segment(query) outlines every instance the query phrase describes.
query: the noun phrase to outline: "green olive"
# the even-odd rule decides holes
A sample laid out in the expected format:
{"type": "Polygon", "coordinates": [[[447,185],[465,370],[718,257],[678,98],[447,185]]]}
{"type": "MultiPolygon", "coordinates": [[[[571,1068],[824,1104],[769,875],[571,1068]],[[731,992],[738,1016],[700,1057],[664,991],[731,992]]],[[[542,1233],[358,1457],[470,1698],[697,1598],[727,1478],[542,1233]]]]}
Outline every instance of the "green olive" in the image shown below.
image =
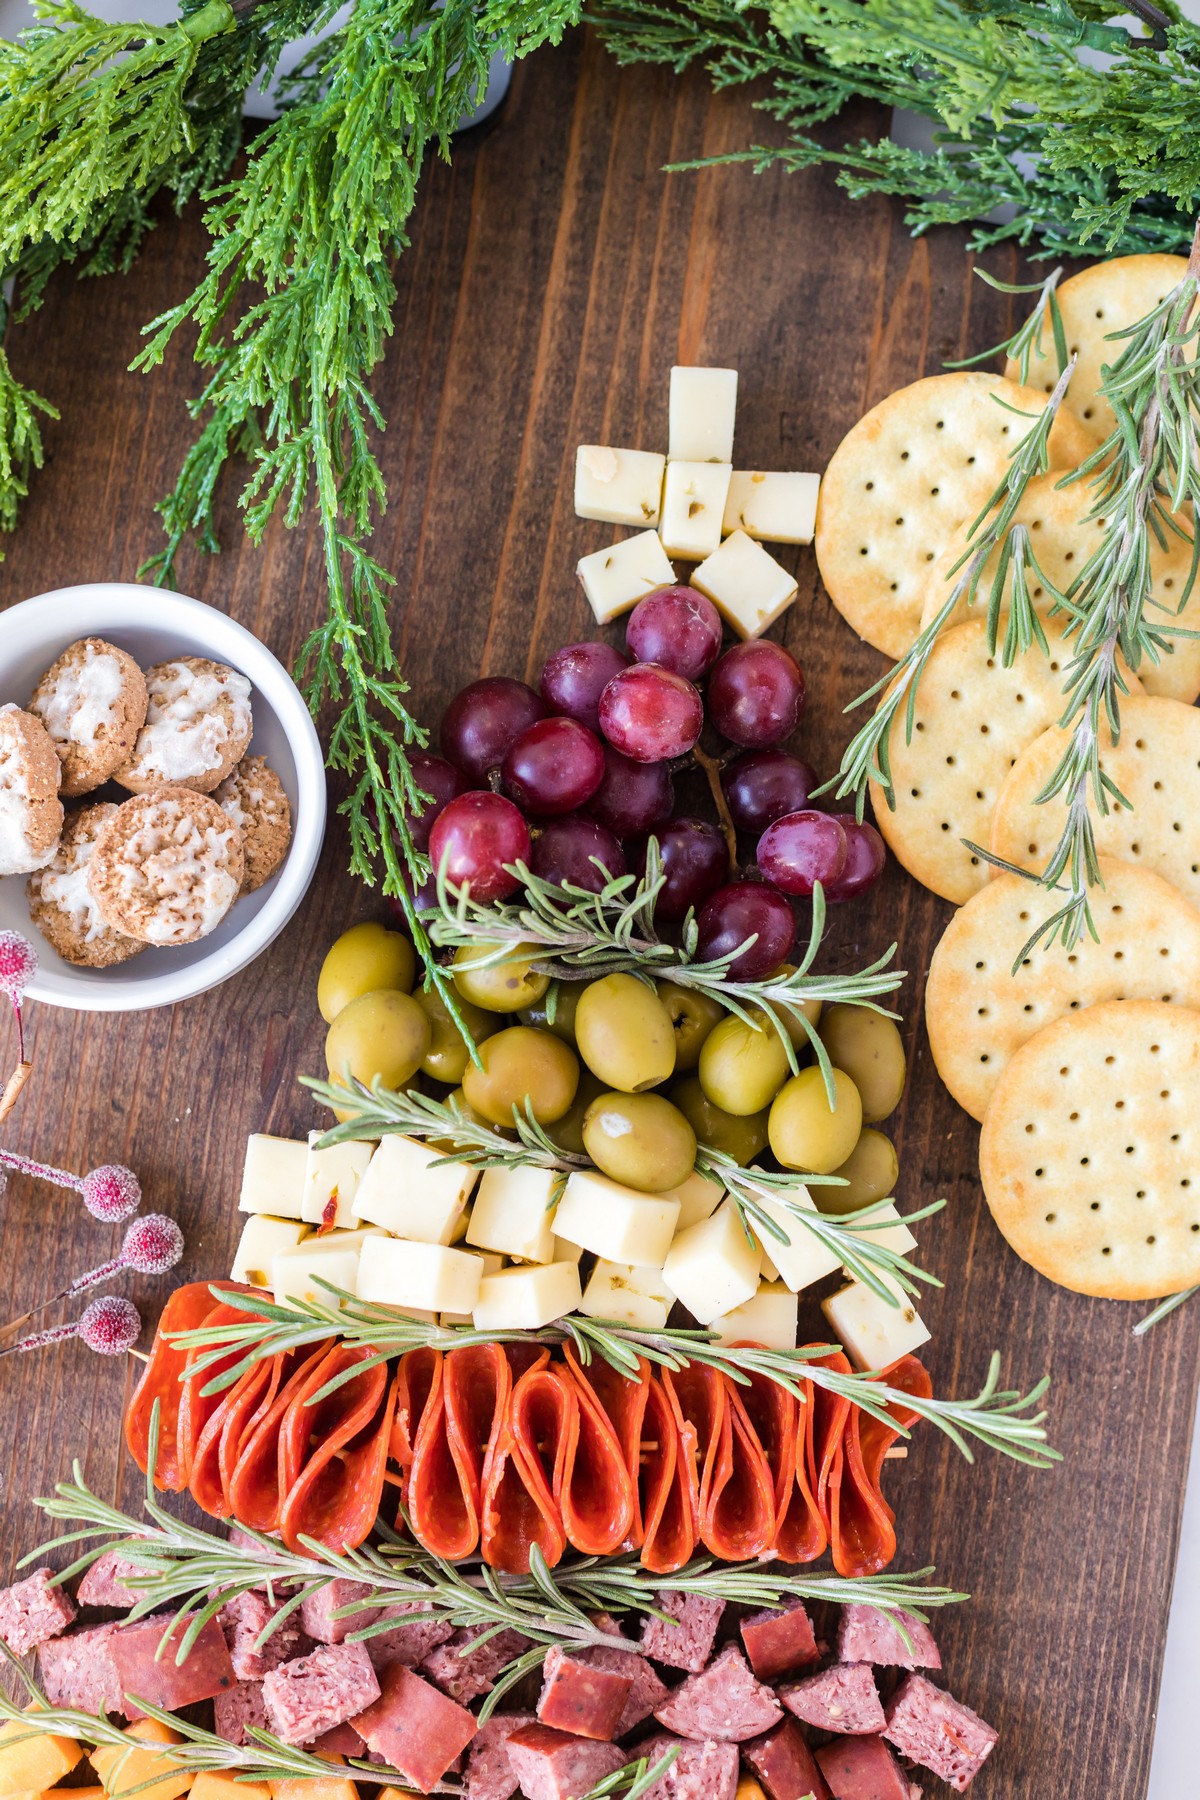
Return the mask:
{"type": "Polygon", "coordinates": [[[571,1046],[575,1046],[575,1016],[583,984],[574,982],[551,981],[545,993],[531,1004],[520,1009],[519,1018],[523,1024],[548,1029],[571,1046]]]}
{"type": "Polygon", "coordinates": [[[659,1094],[604,1093],[589,1106],[583,1125],[584,1146],[592,1161],[613,1180],[644,1192],[660,1192],[680,1185],[695,1168],[696,1133],[682,1112],[659,1094]]]}
{"type": "MultiPolygon", "coordinates": [[[[822,1015],[822,1002],[818,1000],[805,1000],[791,1013],[781,1007],[777,1009],[794,1046],[801,1051],[811,1049],[811,1040],[804,1026],[795,1014],[802,1013],[812,1027],[817,1027],[822,1015]]],[[[787,977],[796,973],[796,965],[784,962],[767,980],[787,977]]]]}
{"type": "Polygon", "coordinates": [[[801,1071],[784,1085],[771,1105],[768,1125],[771,1150],[784,1167],[819,1173],[833,1173],[845,1162],[857,1144],[862,1124],[862,1108],[856,1087],[848,1075],[837,1067],[832,1070],[837,1105],[831,1110],[821,1069],[814,1065],[801,1071]]]}
{"type": "Polygon", "coordinates": [[[698,1072],[701,1085],[708,1098],[726,1112],[741,1116],[757,1113],[768,1106],[789,1075],[787,1051],[778,1030],[763,1017],[761,1030],[731,1013],[714,1028],[701,1049],[698,1072]]]}
{"type": "Polygon", "coordinates": [[[674,1072],[676,1052],[674,1028],[667,1010],[651,986],[631,974],[617,973],[589,983],[578,998],[575,1019],[576,1045],[585,1063],[609,1088],[636,1093],[660,1084],[674,1072]]]}
{"type": "Polygon", "coordinates": [[[814,1186],[813,1196],[820,1210],[832,1214],[849,1213],[874,1202],[894,1195],[899,1168],[895,1147],[885,1135],[867,1127],[862,1131],[850,1157],[833,1172],[845,1180],[846,1186],[814,1186]]]}
{"type": "Polygon", "coordinates": [[[672,1022],[676,1047],[675,1070],[681,1072],[693,1070],[697,1066],[703,1044],[716,1025],[726,1016],[724,1008],[716,1001],[700,992],[669,981],[656,983],[658,996],[672,1022]]]}
{"type": "Polygon", "coordinates": [[[740,1117],[724,1111],[707,1097],[698,1078],[691,1076],[673,1086],[670,1099],[692,1126],[699,1143],[728,1155],[741,1166],[747,1166],[766,1148],[768,1140],[767,1110],[740,1117]]]}
{"type": "Polygon", "coordinates": [[[457,950],[453,959],[453,978],[455,986],[465,999],[489,1012],[496,1013],[517,1012],[539,1000],[549,987],[549,977],[536,971],[532,966],[537,954],[534,946],[520,944],[510,947],[504,956],[485,965],[484,959],[503,947],[499,944],[480,939],[457,950]]]}
{"type": "Polygon", "coordinates": [[[860,1092],[864,1122],[875,1123],[891,1115],[900,1101],[905,1086],[906,1062],[901,1035],[893,1020],[864,1006],[841,1003],[826,1007],[819,1031],[833,1064],[847,1072],[860,1092]]]}
{"type": "MultiPolygon", "coordinates": [[[[442,997],[433,989],[422,989],[414,997],[429,1020],[431,1029],[431,1044],[421,1064],[422,1072],[437,1080],[452,1085],[459,1083],[470,1060],[470,1052],[442,997]]],[[[497,1016],[459,998],[458,1009],[464,1024],[477,1045],[500,1029],[497,1016]]]]}
{"type": "Polygon", "coordinates": [[[549,1032],[519,1025],[499,1031],[478,1047],[482,1069],[470,1063],[464,1073],[462,1086],[467,1102],[490,1123],[512,1125],[514,1106],[524,1113],[527,1104],[537,1122],[548,1125],[565,1116],[575,1096],[580,1073],[578,1060],[572,1050],[549,1032]]]}
{"type": "Polygon", "coordinates": [[[568,1111],[554,1123],[551,1135],[554,1142],[564,1150],[577,1155],[585,1154],[583,1127],[587,1109],[605,1090],[604,1084],[584,1065],[580,1071],[580,1077],[575,1097],[568,1111]]]}
{"type": "Polygon", "coordinates": [[[325,956],[318,978],[317,999],[322,1019],[331,1024],[348,1004],[365,994],[381,990],[394,990],[406,993],[412,989],[416,970],[415,951],[408,938],[377,923],[365,922],[352,927],[337,938],[325,956]]]}
{"type": "Polygon", "coordinates": [[[332,1079],[344,1078],[347,1074],[369,1086],[378,1078],[385,1087],[402,1089],[416,1074],[431,1045],[431,1022],[415,997],[389,989],[362,994],[348,1003],[330,1026],[326,1039],[326,1061],[332,1079]]]}

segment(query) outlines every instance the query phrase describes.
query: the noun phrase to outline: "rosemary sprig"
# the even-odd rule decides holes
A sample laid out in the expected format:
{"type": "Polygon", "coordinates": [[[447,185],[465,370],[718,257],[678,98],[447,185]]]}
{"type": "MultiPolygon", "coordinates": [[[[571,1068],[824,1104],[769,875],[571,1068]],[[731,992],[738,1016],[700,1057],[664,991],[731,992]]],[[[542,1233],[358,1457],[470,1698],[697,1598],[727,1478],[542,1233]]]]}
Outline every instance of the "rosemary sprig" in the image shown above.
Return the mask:
{"type": "Polygon", "coordinates": [[[1057,361],[1057,375],[1061,376],[1070,361],[1066,333],[1056,290],[1062,274],[1061,265],[1054,268],[1041,283],[1015,284],[1003,282],[978,265],[974,273],[995,291],[1009,295],[1038,294],[1039,298],[1029,316],[1010,338],[972,357],[945,363],[951,370],[971,368],[1003,356],[1017,362],[1020,383],[1027,386],[1033,357],[1045,360],[1043,345],[1045,329],[1048,323],[1057,361]]]}
{"type": "Polygon", "coordinates": [[[1154,1308],[1133,1327],[1133,1335],[1143,1336],[1169,1316],[1179,1307],[1200,1293],[1200,1287],[1193,1286],[1169,1296],[1158,1302],[1154,1308]]]}
{"type": "Polygon", "coordinates": [[[679,1745],[667,1750],[652,1767],[644,1757],[623,1767],[591,1789],[584,1800],[609,1800],[609,1796],[623,1794],[626,1800],[640,1800],[670,1769],[679,1755],[679,1745]]]}

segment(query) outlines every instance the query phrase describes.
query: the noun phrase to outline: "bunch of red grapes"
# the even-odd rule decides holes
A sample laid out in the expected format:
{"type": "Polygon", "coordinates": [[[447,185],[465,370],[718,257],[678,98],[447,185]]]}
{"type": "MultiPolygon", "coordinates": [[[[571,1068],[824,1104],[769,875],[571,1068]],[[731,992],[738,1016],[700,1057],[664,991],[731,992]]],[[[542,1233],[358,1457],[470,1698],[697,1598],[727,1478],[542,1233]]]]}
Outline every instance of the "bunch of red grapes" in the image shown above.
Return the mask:
{"type": "Polygon", "coordinates": [[[506,866],[523,862],[543,881],[599,891],[610,877],[644,869],[648,836],[657,838],[665,880],[656,905],[656,920],[674,924],[695,910],[701,959],[716,959],[755,938],[731,966],[734,979],[757,980],[786,960],[797,932],[791,898],[809,896],[819,881],[827,903],[845,902],[872,886],[884,869],[885,847],[873,825],[814,807],[815,771],[783,747],[805,709],[805,682],[801,667],[783,646],[767,640],[740,643],[722,652],[721,618],[708,598],[688,586],[669,586],[649,593],[628,616],[625,652],[601,640],[570,645],[553,653],[542,667],[537,690],[514,678],[490,677],[467,685],[449,705],[440,726],[441,755],[413,755],[413,776],[432,800],[410,823],[416,843],[446,877],[484,903],[509,897],[519,885],[506,866]],[[734,828],[757,839],[753,867],[734,870],[725,833],[707,818],[675,814],[675,778],[697,751],[706,722],[725,743],[717,753],[725,805],[734,828]]]}

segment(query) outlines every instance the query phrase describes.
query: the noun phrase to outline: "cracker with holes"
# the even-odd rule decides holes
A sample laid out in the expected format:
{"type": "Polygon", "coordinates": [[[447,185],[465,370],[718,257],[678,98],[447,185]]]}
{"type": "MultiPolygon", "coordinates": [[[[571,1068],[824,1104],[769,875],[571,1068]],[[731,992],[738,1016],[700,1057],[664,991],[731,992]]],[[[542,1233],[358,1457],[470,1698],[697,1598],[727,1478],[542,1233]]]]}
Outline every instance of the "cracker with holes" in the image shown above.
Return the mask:
{"type": "Polygon", "coordinates": [[[888,739],[895,805],[890,808],[883,789],[872,782],[871,794],[877,825],[899,861],[922,884],[944,898],[962,904],[988,881],[987,862],[966,845],[987,845],[996,799],[1021,752],[1063,715],[1063,676],[1068,660],[1054,627],[1047,626],[1050,657],[1035,645],[1009,669],[988,648],[986,623],[980,618],[946,631],[935,644],[918,685],[913,730],[907,741],[907,706],[900,707],[888,739]]]}
{"type": "Polygon", "coordinates": [[[1021,955],[1054,902],[1022,876],[1003,872],[973,896],[952,918],[933,955],[925,995],[927,1029],[935,1064],[950,1094],[975,1118],[981,1120],[998,1081],[1020,1047],[1057,1019],[1099,1003],[1127,999],[1154,999],[1200,1009],[1200,914],[1164,879],[1137,865],[1102,858],[1102,887],[1093,891],[1092,902],[1099,942],[1086,935],[1070,950],[1042,944],[1021,955]]]}
{"type": "MultiPolygon", "coordinates": [[[[822,579],[835,606],[865,641],[898,660],[917,633],[929,574],[948,534],[965,517],[975,518],[1003,478],[1010,453],[1032,429],[1045,406],[1045,394],[979,371],[928,377],[890,395],[855,425],[836,451],[821,484],[814,542],[822,579]]],[[[1078,466],[1091,444],[1081,425],[1064,405],[1049,436],[1050,465],[1061,470],[1078,466]]]]}
{"type": "Polygon", "coordinates": [[[1200,1011],[1154,1000],[1111,1001],[1068,1014],[1036,1035],[1016,1053],[994,1091],[983,1124],[980,1149],[983,1189],[994,1219],[1016,1254],[1050,1279],[1079,1293],[1130,1300],[1165,1296],[1200,1283],[1200,1011]]]}
{"type": "MultiPolygon", "coordinates": [[[[1053,603],[1053,588],[1065,594],[1099,546],[1106,523],[1103,517],[1091,518],[1092,495],[1085,480],[1060,489],[1061,472],[1052,471],[1031,480],[1014,514],[1014,524],[1027,527],[1032,552],[1050,587],[1042,586],[1031,573],[1030,594],[1035,610],[1044,618],[1053,603]]],[[[1145,692],[1191,703],[1200,695],[1200,582],[1189,589],[1192,550],[1190,517],[1181,522],[1181,535],[1170,534],[1164,546],[1151,538],[1152,587],[1147,619],[1152,626],[1198,632],[1196,637],[1174,636],[1158,662],[1145,658],[1138,672],[1145,692]]],[[[964,518],[953,531],[930,571],[921,621],[922,630],[932,622],[949,597],[955,577],[953,572],[966,550],[972,518],[964,518]]],[[[974,603],[961,600],[947,625],[984,616],[999,554],[998,550],[984,567],[974,603]]],[[[1002,595],[1001,616],[1007,618],[1011,581],[1002,595]]]]}
{"type": "MultiPolygon", "coordinates": [[[[1132,695],[1120,701],[1121,738],[1115,746],[1106,741],[1100,752],[1101,767],[1130,805],[1112,805],[1105,815],[1091,807],[1096,846],[1100,854],[1136,863],[1161,875],[1200,909],[1200,844],[1196,822],[1200,812],[1200,710],[1171,699],[1132,695]]],[[[1037,797],[1052,777],[1068,745],[1069,732],[1055,726],[1031,743],[1012,767],[996,802],[989,846],[996,856],[1020,868],[1045,869],[1065,827],[1065,802],[1061,795],[1039,805],[1037,797]]]]}
{"type": "MultiPolygon", "coordinates": [[[[1183,279],[1187,266],[1185,257],[1153,253],[1118,257],[1097,263],[1062,283],[1057,293],[1069,351],[1079,358],[1069,391],[1070,402],[1095,447],[1110,434],[1116,421],[1110,407],[1099,391],[1102,367],[1115,362],[1125,344],[1109,335],[1126,329],[1144,318],[1183,279]]],[[[1034,350],[1028,373],[1029,384],[1048,394],[1058,379],[1058,363],[1052,331],[1048,319],[1034,350]]],[[[1020,379],[1019,363],[1009,358],[1004,374],[1014,382],[1020,379]]]]}

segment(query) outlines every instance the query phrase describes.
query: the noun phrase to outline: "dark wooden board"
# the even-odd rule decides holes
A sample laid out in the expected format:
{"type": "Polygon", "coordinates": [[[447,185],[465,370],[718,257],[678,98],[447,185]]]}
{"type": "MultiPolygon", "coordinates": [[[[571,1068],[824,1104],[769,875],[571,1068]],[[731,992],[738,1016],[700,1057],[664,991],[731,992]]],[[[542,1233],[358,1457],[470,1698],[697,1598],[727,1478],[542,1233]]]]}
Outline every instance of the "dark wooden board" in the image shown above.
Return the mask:
{"type": "MultiPolygon", "coordinates": [[[[432,724],[452,690],[482,670],[531,675],[552,646],[590,633],[572,566],[608,529],[574,519],[571,461],[578,441],[663,444],[669,364],[697,360],[741,369],[738,458],[752,466],[821,468],[850,424],[887,391],[997,341],[1009,328],[1008,302],[975,280],[961,231],[912,242],[889,203],[850,203],[826,173],[756,176],[743,167],[664,177],[663,163],[757,141],[771,126],[743,94],[714,95],[701,77],[618,71],[597,44],[579,35],[518,69],[504,111],[428,174],[400,272],[394,334],[377,389],[390,425],[383,454],[391,501],[373,547],[398,579],[394,626],[420,715],[432,724]]],[[[929,1357],[939,1392],[974,1392],[996,1346],[1016,1386],[1053,1372],[1053,1433],[1067,1461],[1043,1474],[986,1454],[971,1468],[929,1431],[892,1475],[904,1567],[936,1563],[940,1578],[975,1595],[939,1628],[952,1685],[1004,1732],[981,1792],[1063,1800],[1144,1793],[1195,1392],[1200,1309],[1183,1312],[1144,1343],[1131,1338],[1132,1309],[1075,1298],[1036,1277],[1004,1249],[980,1198],[975,1128],[939,1087],[920,1022],[921,981],[948,910],[894,870],[870,900],[840,917],[832,956],[866,960],[899,938],[912,1079],[896,1121],[905,1203],[947,1195],[949,1210],[922,1232],[923,1258],[948,1284],[924,1309],[935,1334],[929,1357]]],[[[315,887],[288,931],[252,969],[218,991],[172,1011],[109,1018],[36,1010],[30,1025],[38,1073],[2,1141],[80,1171],[110,1159],[135,1166],[151,1203],[179,1216],[188,1236],[187,1278],[226,1272],[246,1133],[299,1133],[315,1122],[295,1078],[323,1062],[313,985],[323,950],[338,931],[381,905],[345,878],[346,841],[334,823],[315,887]]],[[[39,315],[9,335],[13,365],[65,414],[0,576],[3,603],[73,581],[130,578],[159,543],[152,503],[169,485],[190,436],[184,401],[198,384],[182,353],[151,379],[126,374],[143,325],[199,279],[204,241],[195,211],[154,232],[131,279],[54,283],[39,315]]],[[[133,1374],[72,1346],[6,1362],[0,1372],[0,1506],[7,1569],[42,1533],[28,1498],[47,1492],[79,1456],[98,1490],[137,1498],[118,1423],[133,1374]]],[[[231,488],[222,501],[223,557],[182,556],[179,584],[255,629],[286,663],[325,604],[316,534],[274,526],[260,551],[247,546],[231,488]]],[[[0,1213],[0,1256],[14,1313],[109,1255],[118,1240],[59,1191],[13,1179],[0,1213]]],[[[828,607],[809,551],[795,554],[801,590],[784,633],[811,680],[803,753],[828,771],[850,731],[840,708],[883,668],[828,607]]],[[[150,1318],[166,1284],[131,1285],[150,1318]]],[[[1020,273],[1012,252],[987,258],[1004,279],[1020,273]]]]}

